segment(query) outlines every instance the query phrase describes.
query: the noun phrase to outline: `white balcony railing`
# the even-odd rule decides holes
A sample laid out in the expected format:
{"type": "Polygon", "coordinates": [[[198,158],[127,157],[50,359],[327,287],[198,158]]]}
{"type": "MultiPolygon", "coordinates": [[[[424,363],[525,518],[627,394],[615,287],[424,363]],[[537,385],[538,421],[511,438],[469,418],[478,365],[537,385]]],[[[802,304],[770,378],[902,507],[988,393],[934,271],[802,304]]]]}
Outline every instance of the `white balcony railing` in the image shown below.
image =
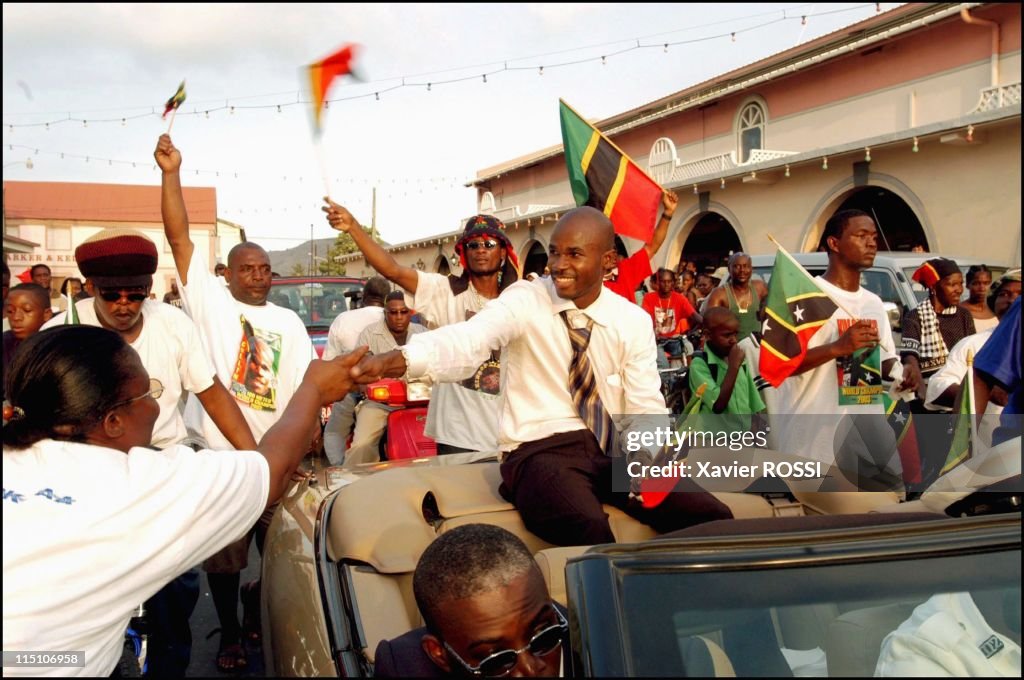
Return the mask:
{"type": "Polygon", "coordinates": [[[746,162],[740,165],[751,165],[778,159],[796,154],[798,152],[792,151],[785,151],[758,149],[755,149],[750,151],[750,156],[746,162]]]}
{"type": "Polygon", "coordinates": [[[1000,108],[1020,104],[1021,100],[1021,81],[1005,85],[983,88],[980,95],[979,101],[972,113],[991,111],[1000,108]]]}
{"type": "Polygon", "coordinates": [[[734,151],[694,161],[682,163],[676,168],[671,178],[675,181],[682,181],[701,176],[724,172],[737,167],[734,151]]]}

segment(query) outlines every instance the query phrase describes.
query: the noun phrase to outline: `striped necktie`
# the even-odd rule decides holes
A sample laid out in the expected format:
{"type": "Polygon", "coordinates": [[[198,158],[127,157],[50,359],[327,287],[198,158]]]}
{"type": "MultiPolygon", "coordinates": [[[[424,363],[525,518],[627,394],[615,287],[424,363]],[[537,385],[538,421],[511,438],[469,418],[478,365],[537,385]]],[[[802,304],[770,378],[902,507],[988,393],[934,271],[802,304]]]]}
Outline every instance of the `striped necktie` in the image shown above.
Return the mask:
{"type": "Polygon", "coordinates": [[[613,456],[618,454],[618,445],[615,428],[611,418],[601,401],[593,368],[587,353],[594,321],[588,318],[586,328],[574,328],[570,322],[567,311],[561,311],[560,315],[567,328],[573,352],[569,368],[568,388],[578,413],[583,421],[592,432],[606,455],[613,456]]]}

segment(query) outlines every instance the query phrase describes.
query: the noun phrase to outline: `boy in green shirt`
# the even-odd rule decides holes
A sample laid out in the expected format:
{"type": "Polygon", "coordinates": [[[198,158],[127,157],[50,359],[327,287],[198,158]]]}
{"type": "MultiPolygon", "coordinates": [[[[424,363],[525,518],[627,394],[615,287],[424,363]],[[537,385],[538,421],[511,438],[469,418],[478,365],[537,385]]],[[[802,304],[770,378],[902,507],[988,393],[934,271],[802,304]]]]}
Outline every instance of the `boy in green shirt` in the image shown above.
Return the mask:
{"type": "MultiPolygon", "coordinates": [[[[691,392],[695,393],[702,384],[706,385],[699,412],[703,414],[741,414],[746,416],[764,411],[765,407],[746,364],[744,352],[738,345],[739,320],[734,312],[724,307],[709,307],[704,317],[704,327],[705,351],[694,354],[689,370],[689,383],[691,392]]],[[[727,418],[729,426],[720,429],[750,430],[750,418],[727,418]]]]}

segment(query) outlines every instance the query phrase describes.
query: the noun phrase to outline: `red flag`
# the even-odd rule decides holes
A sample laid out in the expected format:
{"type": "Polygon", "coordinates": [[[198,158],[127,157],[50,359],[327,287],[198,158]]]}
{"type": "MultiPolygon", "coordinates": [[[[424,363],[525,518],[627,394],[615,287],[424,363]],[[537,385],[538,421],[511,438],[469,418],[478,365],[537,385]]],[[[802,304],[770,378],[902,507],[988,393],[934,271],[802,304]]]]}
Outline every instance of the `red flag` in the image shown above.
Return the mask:
{"type": "Polygon", "coordinates": [[[22,283],[32,283],[32,271],[31,267],[26,269],[21,273],[16,276],[22,283]]]}
{"type": "Polygon", "coordinates": [[[322,130],[322,117],[329,88],[335,78],[352,73],[357,53],[360,48],[357,44],[350,43],[345,45],[339,50],[320,61],[312,64],[308,67],[312,97],[315,133],[319,134],[322,130]]]}

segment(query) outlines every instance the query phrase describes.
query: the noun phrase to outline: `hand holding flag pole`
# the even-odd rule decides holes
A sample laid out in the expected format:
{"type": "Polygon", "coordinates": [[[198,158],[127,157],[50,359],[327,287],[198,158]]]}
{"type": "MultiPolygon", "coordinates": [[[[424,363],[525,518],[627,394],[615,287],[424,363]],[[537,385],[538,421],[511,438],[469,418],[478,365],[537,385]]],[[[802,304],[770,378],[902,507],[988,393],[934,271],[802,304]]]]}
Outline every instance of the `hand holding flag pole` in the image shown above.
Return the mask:
{"type": "Polygon", "coordinates": [[[163,113],[162,118],[166,119],[168,113],[172,114],[168,127],[167,134],[170,134],[175,117],[176,112],[180,106],[186,99],[185,84],[185,80],[183,80],[175,93],[165,104],[165,109],[163,113]]]}

